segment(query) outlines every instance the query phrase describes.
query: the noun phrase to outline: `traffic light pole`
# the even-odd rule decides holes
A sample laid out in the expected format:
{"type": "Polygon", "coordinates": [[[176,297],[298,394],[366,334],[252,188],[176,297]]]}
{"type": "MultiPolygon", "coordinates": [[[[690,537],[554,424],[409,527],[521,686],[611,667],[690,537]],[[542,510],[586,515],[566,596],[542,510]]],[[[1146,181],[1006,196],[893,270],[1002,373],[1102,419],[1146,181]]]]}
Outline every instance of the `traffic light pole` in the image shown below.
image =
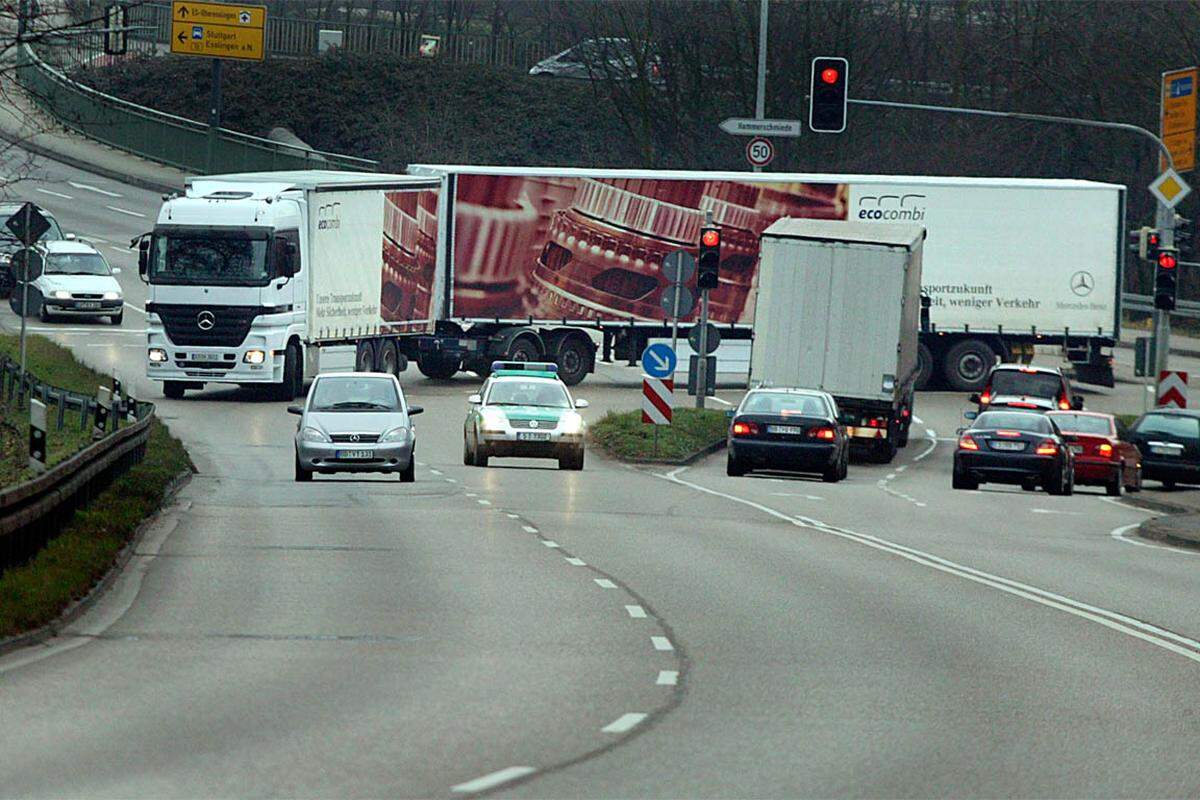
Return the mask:
{"type": "MultiPolygon", "coordinates": [[[[1163,372],[1168,370],[1170,333],[1171,325],[1169,311],[1155,308],[1153,318],[1153,326],[1154,370],[1153,377],[1157,393],[1157,385],[1163,372]]],[[[1175,243],[1175,211],[1167,207],[1160,201],[1157,205],[1156,216],[1156,227],[1161,231],[1162,247],[1173,248],[1175,243]]],[[[1168,159],[1168,165],[1173,167],[1168,159]]]]}
{"type": "MultiPolygon", "coordinates": [[[[696,395],[695,408],[704,410],[707,391],[708,375],[708,347],[709,289],[705,288],[701,290],[701,308],[699,322],[700,329],[699,340],[699,352],[696,367],[696,395]]],[[[713,225],[713,212],[709,209],[706,213],[705,226],[713,225]]]]}
{"type": "MultiPolygon", "coordinates": [[[[755,118],[760,120],[765,118],[765,87],[766,83],[768,18],[769,0],[760,0],[760,16],[758,48],[757,81],[755,118]]],[[[762,168],[754,165],[753,172],[761,172],[762,168]]]]}

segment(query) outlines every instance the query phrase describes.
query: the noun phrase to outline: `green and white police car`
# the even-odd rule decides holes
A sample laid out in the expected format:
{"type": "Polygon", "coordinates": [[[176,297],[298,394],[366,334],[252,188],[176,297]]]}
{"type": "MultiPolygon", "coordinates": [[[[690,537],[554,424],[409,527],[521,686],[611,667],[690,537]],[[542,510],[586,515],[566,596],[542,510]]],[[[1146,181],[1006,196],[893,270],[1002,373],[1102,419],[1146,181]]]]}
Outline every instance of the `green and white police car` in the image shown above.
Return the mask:
{"type": "Polygon", "coordinates": [[[586,400],[574,400],[557,374],[557,367],[554,363],[497,361],[492,363],[492,371],[479,392],[468,397],[469,410],[464,426],[463,463],[469,466],[487,466],[490,457],[556,458],[560,469],[581,470],[584,464],[586,425],[576,409],[587,408],[586,400]]]}

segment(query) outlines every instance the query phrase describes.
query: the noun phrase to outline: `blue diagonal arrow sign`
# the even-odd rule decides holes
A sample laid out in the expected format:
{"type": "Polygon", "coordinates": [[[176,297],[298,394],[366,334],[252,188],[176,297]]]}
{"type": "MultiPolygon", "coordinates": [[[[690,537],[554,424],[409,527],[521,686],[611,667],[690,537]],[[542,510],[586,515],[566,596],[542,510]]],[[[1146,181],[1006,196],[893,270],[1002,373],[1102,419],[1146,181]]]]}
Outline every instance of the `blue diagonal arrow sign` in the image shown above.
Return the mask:
{"type": "Polygon", "coordinates": [[[655,343],[646,347],[641,356],[642,367],[646,374],[654,378],[669,378],[674,374],[677,363],[677,356],[674,350],[667,343],[655,343]]]}

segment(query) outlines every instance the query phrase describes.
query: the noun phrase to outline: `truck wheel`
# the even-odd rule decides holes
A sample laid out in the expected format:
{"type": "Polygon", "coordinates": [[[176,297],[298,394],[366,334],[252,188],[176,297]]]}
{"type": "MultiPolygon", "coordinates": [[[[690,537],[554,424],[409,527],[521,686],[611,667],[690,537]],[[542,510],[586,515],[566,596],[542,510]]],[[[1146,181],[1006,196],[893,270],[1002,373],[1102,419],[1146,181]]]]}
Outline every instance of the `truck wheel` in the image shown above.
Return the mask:
{"type": "Polygon", "coordinates": [[[303,376],[303,370],[300,360],[299,348],[291,342],[285,350],[283,374],[281,382],[275,389],[276,400],[290,401],[299,395],[298,386],[302,384],[303,376]]]}
{"type": "Polygon", "coordinates": [[[872,453],[873,459],[876,463],[885,464],[891,463],[894,459],[897,453],[897,444],[896,440],[892,435],[888,438],[875,443],[872,453]]]}
{"type": "Polygon", "coordinates": [[[172,399],[182,399],[185,394],[185,386],[184,382],[176,381],[166,381],[163,385],[163,393],[165,398],[172,399]]]}
{"type": "Polygon", "coordinates": [[[418,369],[424,376],[436,380],[447,380],[451,378],[459,371],[459,360],[437,355],[422,355],[418,361],[418,369]]]}
{"type": "Polygon", "coordinates": [[[505,360],[522,362],[535,361],[541,359],[541,354],[536,343],[527,336],[519,336],[510,346],[508,352],[505,357],[505,360]]]}
{"type": "Polygon", "coordinates": [[[919,343],[917,354],[917,374],[915,380],[915,388],[919,390],[926,388],[933,374],[935,364],[933,356],[929,347],[923,343],[919,343]]]}
{"type": "Polygon", "coordinates": [[[398,354],[395,343],[389,340],[385,340],[379,344],[377,356],[377,364],[376,371],[397,376],[399,375],[398,362],[398,354]]]}
{"type": "Polygon", "coordinates": [[[983,388],[990,370],[995,362],[995,352],[984,342],[973,338],[958,343],[951,347],[944,357],[943,366],[944,377],[951,388],[957,391],[968,392],[977,391],[983,388]]]}
{"type": "Polygon", "coordinates": [[[571,386],[577,385],[585,378],[594,357],[594,351],[590,341],[578,336],[570,336],[561,343],[555,360],[557,364],[559,377],[566,385],[571,386]]]}
{"type": "Polygon", "coordinates": [[[355,370],[359,372],[371,372],[375,371],[375,353],[373,345],[370,341],[361,341],[357,344],[356,355],[355,370]]]}

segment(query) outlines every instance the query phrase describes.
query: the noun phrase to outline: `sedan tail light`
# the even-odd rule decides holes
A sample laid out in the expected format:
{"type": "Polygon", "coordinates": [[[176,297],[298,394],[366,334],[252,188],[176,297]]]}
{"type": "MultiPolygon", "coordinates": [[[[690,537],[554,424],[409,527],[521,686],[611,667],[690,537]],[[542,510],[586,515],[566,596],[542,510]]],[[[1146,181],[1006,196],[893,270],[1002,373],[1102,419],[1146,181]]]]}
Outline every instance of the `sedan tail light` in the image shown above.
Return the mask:
{"type": "Polygon", "coordinates": [[[755,422],[741,421],[736,421],[732,427],[732,432],[734,436],[740,436],[757,435],[759,432],[759,427],[755,422]]]}
{"type": "Polygon", "coordinates": [[[824,441],[833,441],[836,437],[836,431],[831,427],[819,427],[811,429],[808,433],[808,437],[824,441]]]}
{"type": "Polygon", "coordinates": [[[1055,442],[1048,440],[1043,440],[1037,447],[1035,451],[1036,455],[1056,455],[1058,452],[1058,447],[1055,442]]]}
{"type": "Polygon", "coordinates": [[[1098,453],[1101,457],[1110,458],[1114,457],[1114,449],[1112,445],[1108,443],[1101,443],[1098,447],[1098,453]]]}
{"type": "Polygon", "coordinates": [[[1061,397],[1058,401],[1058,406],[1060,410],[1071,410],[1071,404],[1066,397],[1061,397]]]}
{"type": "Polygon", "coordinates": [[[965,434],[960,437],[958,444],[958,449],[975,451],[979,450],[979,446],[971,436],[965,434]]]}

